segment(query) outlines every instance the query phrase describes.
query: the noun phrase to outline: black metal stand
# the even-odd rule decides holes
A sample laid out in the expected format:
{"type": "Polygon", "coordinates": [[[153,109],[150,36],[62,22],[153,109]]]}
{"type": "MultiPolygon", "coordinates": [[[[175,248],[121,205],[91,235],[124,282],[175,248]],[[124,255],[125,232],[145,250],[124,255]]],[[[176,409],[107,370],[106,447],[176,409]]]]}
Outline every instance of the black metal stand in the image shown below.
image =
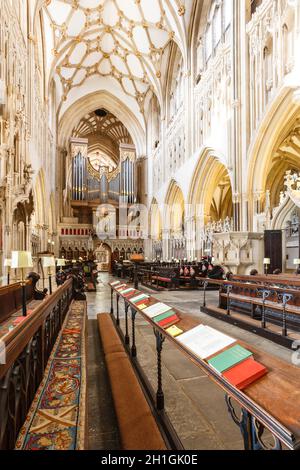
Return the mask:
{"type": "Polygon", "coordinates": [[[125,336],[124,341],[125,339],[125,344],[128,345],[130,344],[129,332],[128,323],[128,315],[129,303],[128,305],[125,301],[125,336]]]}
{"type": "Polygon", "coordinates": [[[268,444],[263,441],[263,435],[266,428],[260,423],[246,410],[242,408],[241,413],[241,418],[238,417],[234,408],[231,397],[226,393],[225,400],[227,405],[228,411],[236,425],[239,426],[244,442],[244,449],[252,451],[261,450],[282,450],[282,445],[278,438],[272,434],[274,441],[274,445],[268,444]]]}
{"type": "Polygon", "coordinates": [[[8,272],[7,277],[7,285],[10,285],[10,275],[8,272]]]}
{"type": "Polygon", "coordinates": [[[111,307],[110,314],[112,315],[114,314],[113,301],[113,288],[111,288],[111,307]]]}
{"type": "Polygon", "coordinates": [[[293,295],[291,294],[284,293],[282,294],[278,294],[278,298],[282,303],[283,308],[282,315],[282,336],[286,337],[287,335],[287,326],[286,307],[288,302],[293,299],[293,295]]]}
{"type": "Polygon", "coordinates": [[[50,296],[52,293],[52,278],[50,273],[49,275],[49,290],[50,296]]]}
{"type": "Polygon", "coordinates": [[[134,265],[134,287],[137,291],[139,287],[138,272],[138,266],[136,262],[134,265]]]}
{"type": "Polygon", "coordinates": [[[116,323],[118,327],[120,324],[119,309],[119,299],[120,297],[117,293],[116,297],[117,309],[117,316],[116,323]]]}
{"type": "Polygon", "coordinates": [[[163,344],[165,340],[165,338],[158,330],[154,329],[154,333],[156,337],[157,362],[157,385],[156,402],[157,410],[161,411],[164,410],[164,394],[162,386],[162,369],[161,356],[163,344]]]}
{"type": "Polygon", "coordinates": [[[208,286],[208,281],[204,281],[203,286],[203,307],[206,307],[206,290],[208,286]]]}
{"type": "Polygon", "coordinates": [[[134,359],[137,355],[137,350],[135,342],[135,321],[137,312],[133,309],[131,309],[132,319],[132,341],[131,354],[134,359]]]}
{"type": "Polygon", "coordinates": [[[26,284],[23,283],[22,286],[22,308],[23,316],[25,317],[27,316],[27,312],[26,297],[26,284]]]}
{"type": "Polygon", "coordinates": [[[230,316],[230,294],[232,290],[232,285],[227,285],[227,315],[230,316]]]}

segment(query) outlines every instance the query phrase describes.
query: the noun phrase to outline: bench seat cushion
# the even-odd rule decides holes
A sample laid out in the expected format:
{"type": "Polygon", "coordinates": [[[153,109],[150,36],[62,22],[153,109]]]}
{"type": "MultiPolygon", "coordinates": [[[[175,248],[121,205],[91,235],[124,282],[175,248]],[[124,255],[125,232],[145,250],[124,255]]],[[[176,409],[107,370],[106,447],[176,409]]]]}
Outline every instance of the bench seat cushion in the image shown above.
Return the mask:
{"type": "Polygon", "coordinates": [[[122,446],[123,450],[165,450],[166,447],[158,428],[147,401],[141,389],[140,385],[127,356],[122,357],[119,353],[106,355],[107,366],[116,410],[118,423],[120,431],[122,446]]]}
{"type": "Polygon", "coordinates": [[[98,314],[98,322],[99,330],[101,333],[101,337],[103,348],[105,354],[116,353],[120,353],[124,352],[124,349],[122,343],[111,319],[110,314],[106,313],[98,314]]]}

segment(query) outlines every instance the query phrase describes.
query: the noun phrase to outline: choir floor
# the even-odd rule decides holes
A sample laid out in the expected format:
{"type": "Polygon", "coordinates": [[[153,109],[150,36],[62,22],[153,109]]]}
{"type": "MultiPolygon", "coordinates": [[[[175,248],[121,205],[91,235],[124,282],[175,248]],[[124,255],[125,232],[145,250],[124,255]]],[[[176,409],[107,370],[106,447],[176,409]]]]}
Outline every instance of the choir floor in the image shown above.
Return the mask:
{"type": "MultiPolygon", "coordinates": [[[[224,399],[224,392],[207,378],[201,370],[190,361],[170,343],[166,341],[163,348],[163,385],[165,396],[165,407],[172,423],[185,448],[189,450],[228,450],[243,449],[242,437],[239,430],[230,417],[224,399]]],[[[110,311],[110,290],[107,284],[111,278],[108,274],[101,274],[96,293],[87,293],[88,309],[88,436],[89,450],[114,450],[120,448],[117,426],[103,354],[101,350],[96,318],[98,313],[110,311]]],[[[207,324],[276,356],[290,363],[291,359],[291,351],[256,335],[220,321],[200,312],[200,307],[203,294],[199,291],[150,293],[155,297],[179,309],[190,313],[207,324]]],[[[138,358],[155,390],[156,384],[156,348],[153,329],[138,315],[136,322],[138,358]]],[[[207,292],[207,303],[217,305],[218,301],[218,292],[207,292]]],[[[124,327],[124,315],[121,308],[121,326],[124,327]]]]}

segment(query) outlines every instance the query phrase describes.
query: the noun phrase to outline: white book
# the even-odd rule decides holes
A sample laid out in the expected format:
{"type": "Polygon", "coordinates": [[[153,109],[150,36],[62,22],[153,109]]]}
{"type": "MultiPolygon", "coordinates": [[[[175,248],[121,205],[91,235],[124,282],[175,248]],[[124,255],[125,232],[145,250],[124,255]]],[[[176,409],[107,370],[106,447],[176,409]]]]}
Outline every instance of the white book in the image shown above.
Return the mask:
{"type": "Polygon", "coordinates": [[[118,291],[122,290],[127,287],[127,284],[122,284],[117,286],[116,287],[117,292],[118,291]]]}
{"type": "Polygon", "coordinates": [[[111,283],[111,287],[112,285],[113,287],[119,285],[120,283],[120,281],[115,281],[111,283]]]}
{"type": "Polygon", "coordinates": [[[146,294],[140,294],[136,296],[131,299],[132,304],[133,303],[137,302],[141,300],[148,299],[150,296],[146,294]]]}
{"type": "Polygon", "coordinates": [[[208,326],[204,325],[199,325],[178,337],[178,341],[202,359],[205,359],[220,351],[230,345],[237,341],[236,340],[208,326]]]}
{"type": "Polygon", "coordinates": [[[133,292],[136,290],[132,288],[129,288],[124,290],[118,291],[122,294],[126,294],[132,292],[133,292]]]}
{"type": "Polygon", "coordinates": [[[158,302],[158,303],[155,304],[143,310],[143,311],[148,317],[153,318],[158,315],[162,314],[172,309],[171,307],[163,303],[158,302]]]}

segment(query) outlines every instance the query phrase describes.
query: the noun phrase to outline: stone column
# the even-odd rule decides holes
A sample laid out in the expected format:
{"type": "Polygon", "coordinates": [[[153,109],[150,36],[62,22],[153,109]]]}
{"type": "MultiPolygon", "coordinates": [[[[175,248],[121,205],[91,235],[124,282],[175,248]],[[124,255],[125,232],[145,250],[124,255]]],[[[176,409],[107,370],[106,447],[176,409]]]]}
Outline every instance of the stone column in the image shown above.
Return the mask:
{"type": "Polygon", "coordinates": [[[168,229],[164,229],[163,231],[162,229],[162,242],[163,252],[162,256],[164,260],[168,260],[169,258],[170,252],[169,247],[170,233],[168,229]]]}

